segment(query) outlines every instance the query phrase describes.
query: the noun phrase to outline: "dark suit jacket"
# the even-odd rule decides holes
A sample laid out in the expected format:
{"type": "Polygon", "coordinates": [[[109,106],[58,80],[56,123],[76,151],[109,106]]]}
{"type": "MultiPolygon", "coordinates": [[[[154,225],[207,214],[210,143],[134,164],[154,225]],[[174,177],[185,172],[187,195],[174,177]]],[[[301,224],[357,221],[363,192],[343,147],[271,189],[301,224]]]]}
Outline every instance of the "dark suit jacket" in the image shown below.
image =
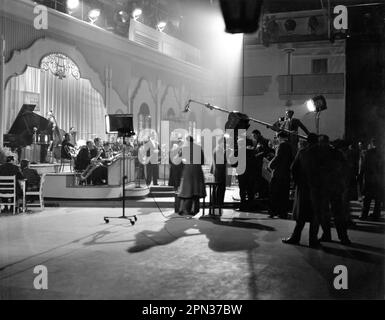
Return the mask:
{"type": "Polygon", "coordinates": [[[279,144],[275,157],[270,162],[269,166],[273,171],[272,178],[277,179],[283,179],[287,180],[288,178],[290,181],[290,167],[293,159],[293,155],[291,145],[287,142],[286,141],[279,144]]]}
{"type": "Polygon", "coordinates": [[[38,190],[40,186],[40,176],[36,170],[34,169],[29,168],[25,168],[22,172],[24,176],[27,180],[27,186],[26,186],[28,191],[33,190],[38,190]]]}
{"type": "Polygon", "coordinates": [[[82,147],[77,156],[75,164],[75,169],[79,171],[85,170],[90,163],[91,157],[90,151],[89,151],[87,147],[82,147]]]}

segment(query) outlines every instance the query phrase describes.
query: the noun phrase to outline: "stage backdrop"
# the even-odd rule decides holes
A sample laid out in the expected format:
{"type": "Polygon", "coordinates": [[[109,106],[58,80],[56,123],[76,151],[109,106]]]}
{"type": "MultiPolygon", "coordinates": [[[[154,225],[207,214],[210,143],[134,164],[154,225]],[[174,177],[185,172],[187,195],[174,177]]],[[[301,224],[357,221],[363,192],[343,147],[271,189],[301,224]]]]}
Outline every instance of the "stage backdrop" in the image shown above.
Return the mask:
{"type": "Polygon", "coordinates": [[[21,75],[11,78],[6,85],[5,96],[5,104],[7,107],[5,111],[6,126],[5,131],[8,132],[20,109],[24,103],[28,103],[37,104],[35,112],[43,117],[47,117],[47,113],[52,109],[60,128],[68,132],[70,127],[75,127],[78,139],[92,139],[97,136],[105,139],[105,128],[104,119],[106,110],[102,96],[92,87],[90,81],[86,79],[75,79],[72,75],[68,75],[66,78],[60,79],[50,72],[31,67],[27,67],[26,71],[21,75]]]}

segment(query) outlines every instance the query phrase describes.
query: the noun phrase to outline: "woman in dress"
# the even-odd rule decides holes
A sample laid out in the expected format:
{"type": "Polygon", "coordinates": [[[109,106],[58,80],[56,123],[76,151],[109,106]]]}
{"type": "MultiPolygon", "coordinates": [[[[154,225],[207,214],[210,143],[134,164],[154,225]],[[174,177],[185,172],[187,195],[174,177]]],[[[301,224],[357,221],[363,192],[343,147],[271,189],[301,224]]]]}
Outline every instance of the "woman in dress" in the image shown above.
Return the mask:
{"type": "Polygon", "coordinates": [[[182,160],[184,164],[183,172],[178,194],[180,202],[178,211],[180,215],[194,215],[198,213],[200,208],[199,202],[200,198],[206,197],[206,193],[204,180],[204,176],[202,168],[202,164],[204,164],[204,155],[202,149],[199,145],[195,144],[192,137],[188,135],[186,144],[182,149],[182,160]]]}

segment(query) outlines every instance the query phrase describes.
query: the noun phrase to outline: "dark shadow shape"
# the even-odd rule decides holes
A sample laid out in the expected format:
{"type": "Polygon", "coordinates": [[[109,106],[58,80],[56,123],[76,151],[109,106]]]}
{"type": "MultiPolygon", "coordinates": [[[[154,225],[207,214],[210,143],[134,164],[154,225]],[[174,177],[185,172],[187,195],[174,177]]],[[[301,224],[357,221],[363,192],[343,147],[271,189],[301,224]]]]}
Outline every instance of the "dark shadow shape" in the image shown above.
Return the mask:
{"type": "Polygon", "coordinates": [[[380,224],[373,224],[359,225],[358,223],[355,225],[351,225],[348,230],[352,230],[366,232],[373,233],[384,234],[385,232],[385,226],[380,224]]]}
{"type": "Polygon", "coordinates": [[[264,225],[258,223],[254,223],[239,221],[240,219],[236,218],[236,219],[227,220],[221,219],[215,218],[217,219],[205,219],[206,221],[210,221],[214,224],[223,226],[239,228],[254,229],[262,230],[267,231],[276,231],[276,229],[272,227],[264,225]]]}
{"type": "Polygon", "coordinates": [[[385,261],[385,257],[380,255],[373,254],[361,251],[355,250],[353,250],[346,246],[345,249],[341,249],[332,247],[329,247],[325,245],[324,244],[322,250],[326,253],[345,258],[350,259],[356,260],[367,263],[372,263],[378,265],[384,265],[385,261]]]}
{"type": "Polygon", "coordinates": [[[385,248],[374,247],[363,244],[355,243],[353,243],[348,247],[351,248],[365,250],[370,251],[384,255],[385,255],[385,248]]]}

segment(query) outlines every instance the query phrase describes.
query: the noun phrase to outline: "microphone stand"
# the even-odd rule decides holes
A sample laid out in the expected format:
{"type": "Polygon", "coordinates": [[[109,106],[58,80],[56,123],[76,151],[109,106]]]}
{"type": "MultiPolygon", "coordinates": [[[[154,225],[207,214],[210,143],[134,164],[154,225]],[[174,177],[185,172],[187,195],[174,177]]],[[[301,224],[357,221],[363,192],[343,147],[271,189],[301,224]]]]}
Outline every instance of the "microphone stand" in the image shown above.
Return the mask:
{"type": "Polygon", "coordinates": [[[104,221],[109,224],[109,219],[127,219],[130,221],[131,225],[134,225],[137,220],[137,219],[136,215],[132,215],[126,216],[125,213],[125,183],[127,178],[126,174],[125,157],[126,147],[125,149],[126,144],[125,139],[126,136],[130,136],[132,135],[123,132],[119,132],[119,135],[123,137],[123,151],[122,164],[123,168],[122,170],[123,174],[122,179],[122,215],[117,217],[112,217],[106,216],[104,217],[104,221]]]}
{"type": "MultiPolygon", "coordinates": [[[[233,112],[214,105],[212,105],[209,103],[203,103],[193,99],[189,99],[187,104],[186,104],[184,112],[189,112],[190,110],[190,103],[193,102],[197,104],[199,104],[211,110],[215,110],[223,112],[229,114],[233,113],[233,112]]],[[[269,123],[263,121],[248,117],[250,121],[257,122],[255,123],[261,124],[274,131],[283,131],[291,135],[296,135],[301,138],[306,139],[308,137],[297,133],[294,133],[286,129],[280,129],[273,125],[269,123]]],[[[235,113],[237,112],[236,110],[235,113]]]]}

